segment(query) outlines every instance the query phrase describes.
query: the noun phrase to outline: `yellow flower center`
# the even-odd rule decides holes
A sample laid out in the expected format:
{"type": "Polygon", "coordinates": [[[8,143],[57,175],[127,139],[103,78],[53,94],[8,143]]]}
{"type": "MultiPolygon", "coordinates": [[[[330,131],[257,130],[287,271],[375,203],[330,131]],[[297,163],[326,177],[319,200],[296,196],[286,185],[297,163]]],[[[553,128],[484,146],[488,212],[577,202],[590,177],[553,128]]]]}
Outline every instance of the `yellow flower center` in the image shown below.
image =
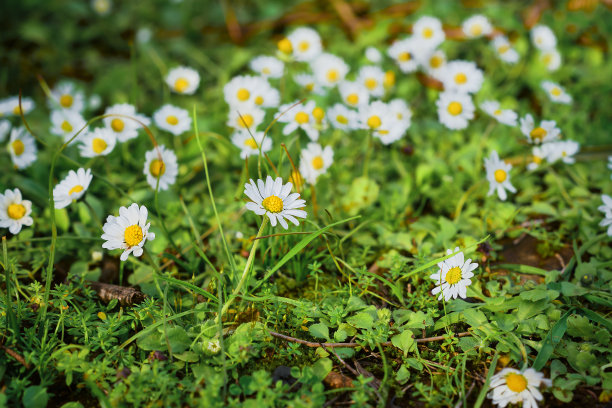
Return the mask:
{"type": "Polygon", "coordinates": [[[263,200],[262,202],[262,206],[268,211],[272,213],[278,213],[282,211],[283,209],[283,200],[278,197],[274,195],[271,195],[263,200]]]}
{"type": "Polygon", "coordinates": [[[176,80],[174,86],[175,91],[179,93],[182,93],[188,88],[189,84],[188,80],[184,78],[181,77],[176,80]]]}
{"type": "Polygon", "coordinates": [[[266,75],[268,75],[272,72],[271,71],[268,67],[264,67],[262,70],[262,73],[266,75]]]}
{"type": "Polygon", "coordinates": [[[25,207],[21,204],[19,204],[13,203],[8,206],[7,213],[10,218],[15,220],[20,219],[25,215],[26,211],[25,207]]]}
{"type": "Polygon", "coordinates": [[[376,88],[377,87],[377,83],[376,79],[372,78],[367,78],[364,83],[366,87],[370,90],[372,90],[376,88]]]}
{"type": "Polygon", "coordinates": [[[151,163],[149,168],[150,172],[154,177],[158,177],[164,174],[165,172],[165,165],[163,161],[158,159],[154,159],[151,163]]]}
{"type": "Polygon", "coordinates": [[[474,24],[470,29],[470,31],[473,36],[477,36],[481,34],[483,30],[482,31],[482,26],[479,24],[474,24]]]}
{"type": "Polygon", "coordinates": [[[277,46],[280,51],[285,54],[289,54],[292,52],[293,48],[291,42],[286,38],[284,38],[278,42],[277,46]]]}
{"type": "Polygon", "coordinates": [[[457,84],[463,84],[467,82],[467,76],[463,73],[459,73],[455,75],[454,79],[457,84]]]}
{"type": "Polygon", "coordinates": [[[245,140],[244,145],[253,149],[258,149],[258,146],[256,142],[253,138],[250,138],[245,140]]]}
{"type": "Polygon", "coordinates": [[[375,115],[372,116],[367,119],[367,124],[371,129],[375,129],[381,126],[382,122],[379,116],[375,115]]]}
{"type": "Polygon", "coordinates": [[[334,69],[332,69],[328,71],[326,76],[328,81],[332,82],[336,82],[338,80],[339,76],[338,70],[334,69]]]}
{"type": "Polygon", "coordinates": [[[106,141],[100,138],[94,138],[92,144],[93,151],[97,154],[99,154],[103,152],[107,147],[107,145],[106,141]]]}
{"type": "Polygon", "coordinates": [[[238,117],[238,125],[243,128],[249,128],[253,125],[254,121],[253,115],[249,114],[245,114],[241,116],[243,117],[238,117]]]}
{"type": "Polygon", "coordinates": [[[319,170],[323,168],[324,164],[323,160],[321,156],[318,156],[314,158],[311,163],[313,168],[316,170],[319,170]]]}
{"type": "Polygon", "coordinates": [[[124,239],[128,247],[136,246],[142,241],[143,237],[143,233],[142,229],[139,225],[135,224],[126,228],[124,234],[124,239]]]}
{"type": "Polygon", "coordinates": [[[166,121],[168,124],[173,126],[178,124],[178,122],[179,122],[177,117],[173,115],[170,115],[166,117],[166,121]]]}
{"type": "Polygon", "coordinates": [[[501,169],[497,169],[496,171],[495,169],[494,176],[495,180],[499,183],[501,183],[505,181],[507,177],[507,174],[505,170],[501,169]]]}
{"type": "Polygon", "coordinates": [[[240,101],[244,101],[248,100],[250,96],[250,92],[246,89],[244,88],[240,88],[237,93],[237,97],[240,101]]]}
{"type": "Polygon", "coordinates": [[[544,64],[549,65],[552,61],[552,54],[548,53],[542,56],[542,62],[544,62],[544,64]]]}
{"type": "Polygon", "coordinates": [[[308,123],[309,119],[309,117],[307,113],[300,111],[295,116],[295,121],[299,124],[304,124],[308,123]]]}
{"type": "Polygon", "coordinates": [[[14,153],[17,156],[19,156],[24,153],[25,148],[24,143],[20,140],[14,140],[11,145],[14,153]]]}
{"type": "Polygon", "coordinates": [[[73,129],[72,125],[68,122],[69,121],[64,120],[61,125],[61,129],[65,132],[67,133],[72,131],[73,129]]]}
{"type": "Polygon", "coordinates": [[[510,48],[509,45],[505,44],[500,46],[499,45],[498,50],[499,54],[503,54],[507,52],[510,48]]]}
{"type": "Polygon", "coordinates": [[[531,131],[530,134],[531,138],[533,139],[540,140],[544,139],[547,134],[547,131],[541,127],[537,127],[531,131]]]}
{"type": "Polygon", "coordinates": [[[312,91],[314,88],[314,83],[309,83],[304,86],[304,88],[308,91],[312,91]]]}
{"type": "Polygon", "coordinates": [[[70,189],[68,193],[69,196],[73,194],[74,193],[78,193],[84,190],[83,186],[79,185],[76,185],[70,189]]]}
{"type": "Polygon", "coordinates": [[[111,121],[111,128],[116,132],[120,132],[124,129],[125,125],[123,121],[124,120],[118,119],[120,118],[116,118],[111,121]]]}
{"type": "Polygon", "coordinates": [[[303,52],[307,51],[310,47],[310,43],[306,41],[301,41],[298,47],[301,52],[303,52]]]}
{"type": "Polygon", "coordinates": [[[432,68],[436,68],[440,67],[443,63],[443,58],[437,55],[430,58],[430,65],[432,68]]]}
{"type": "Polygon", "coordinates": [[[73,98],[72,96],[68,94],[63,94],[65,95],[61,95],[59,99],[59,102],[62,107],[67,108],[71,107],[73,103],[73,98]]]}
{"type": "Polygon", "coordinates": [[[560,88],[556,87],[554,87],[553,89],[552,87],[551,94],[555,96],[560,96],[562,92],[560,88]]]}
{"type": "Polygon", "coordinates": [[[319,107],[315,107],[312,112],[313,117],[314,117],[317,122],[321,122],[324,118],[325,117],[325,113],[323,109],[319,107]]]}
{"type": "Polygon", "coordinates": [[[256,105],[262,105],[264,101],[264,98],[261,96],[257,96],[254,101],[256,105]]]}
{"type": "Polygon", "coordinates": [[[461,114],[463,109],[461,103],[454,101],[448,105],[447,110],[450,114],[455,116],[461,114]]]}
{"type": "Polygon", "coordinates": [[[506,376],[506,384],[510,390],[516,393],[520,393],[527,388],[527,381],[525,377],[520,374],[512,373],[506,376]]]}
{"type": "Polygon", "coordinates": [[[538,165],[542,163],[542,158],[538,156],[533,156],[533,162],[538,165]]]}
{"type": "Polygon", "coordinates": [[[383,82],[385,87],[390,87],[394,85],[395,83],[395,73],[392,71],[389,71],[385,72],[384,80],[383,82]]]}
{"type": "Polygon", "coordinates": [[[287,181],[291,182],[294,187],[299,190],[304,183],[303,177],[301,175],[298,171],[292,171],[291,175],[287,181]]]}
{"type": "Polygon", "coordinates": [[[450,269],[449,270],[446,274],[445,279],[449,284],[453,285],[457,283],[461,280],[462,272],[461,268],[456,266],[450,269]]]}
{"type": "Polygon", "coordinates": [[[339,123],[344,125],[348,123],[348,120],[345,116],[341,115],[337,115],[336,120],[339,123]]]}
{"type": "Polygon", "coordinates": [[[410,60],[411,58],[411,54],[408,52],[403,52],[399,54],[398,59],[398,60],[402,62],[406,62],[410,60]]]}
{"type": "Polygon", "coordinates": [[[13,109],[13,113],[16,115],[20,115],[21,113],[21,111],[19,105],[16,105],[13,109]]]}
{"type": "Polygon", "coordinates": [[[496,110],[492,113],[497,116],[498,116],[503,112],[499,109],[496,110]]]}
{"type": "Polygon", "coordinates": [[[426,27],[422,32],[423,37],[428,39],[432,37],[434,33],[433,29],[426,27]]]}
{"type": "Polygon", "coordinates": [[[346,101],[350,104],[353,105],[357,105],[359,101],[359,96],[355,93],[351,93],[346,97],[346,101]]]}

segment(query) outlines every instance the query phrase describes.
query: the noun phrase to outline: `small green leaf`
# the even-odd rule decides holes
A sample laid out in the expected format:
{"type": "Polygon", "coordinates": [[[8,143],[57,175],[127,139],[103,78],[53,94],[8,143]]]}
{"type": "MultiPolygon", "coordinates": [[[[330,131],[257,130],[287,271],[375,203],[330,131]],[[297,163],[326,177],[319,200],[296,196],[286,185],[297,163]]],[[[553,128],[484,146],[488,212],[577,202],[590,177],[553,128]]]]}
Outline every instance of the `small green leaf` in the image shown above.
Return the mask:
{"type": "Polygon", "coordinates": [[[370,314],[366,312],[361,312],[357,314],[348,318],[347,321],[348,323],[357,328],[364,329],[371,329],[373,325],[374,320],[370,314]]]}
{"type": "Polygon", "coordinates": [[[400,349],[404,352],[404,357],[406,357],[409,351],[412,351],[416,346],[413,336],[412,332],[409,330],[404,330],[403,332],[392,337],[391,341],[394,346],[400,349]]]}
{"type": "Polygon", "coordinates": [[[33,408],[42,408],[46,407],[49,397],[46,388],[39,385],[27,387],[24,392],[22,400],[24,407],[33,408]]]}
{"type": "Polygon", "coordinates": [[[309,331],[310,335],[316,338],[329,339],[329,328],[325,325],[321,323],[316,323],[318,324],[314,324],[309,327],[309,331]]]}

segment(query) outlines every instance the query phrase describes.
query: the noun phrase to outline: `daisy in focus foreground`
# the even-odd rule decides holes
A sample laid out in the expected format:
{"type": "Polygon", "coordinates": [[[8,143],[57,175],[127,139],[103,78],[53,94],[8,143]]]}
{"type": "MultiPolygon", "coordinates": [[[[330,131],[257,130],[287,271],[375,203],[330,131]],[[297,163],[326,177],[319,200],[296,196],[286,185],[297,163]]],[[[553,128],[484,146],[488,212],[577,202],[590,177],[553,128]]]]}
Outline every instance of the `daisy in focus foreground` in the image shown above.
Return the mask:
{"type": "Polygon", "coordinates": [[[300,209],[306,206],[305,200],[299,198],[301,194],[295,193],[291,193],[292,183],[283,184],[282,178],[278,177],[274,180],[269,175],[265,182],[259,178],[256,183],[252,178],[245,186],[244,193],[253,201],[246,203],[246,208],[259,215],[267,215],[273,227],[279,222],[284,229],[288,229],[288,225],[285,219],[290,221],[297,226],[299,225],[297,218],[306,218],[307,212],[300,209]]]}
{"type": "Polygon", "coordinates": [[[147,240],[154,240],[155,234],[149,231],[150,223],[147,223],[148,211],[146,207],[134,203],[128,208],[124,207],[120,207],[118,217],[109,215],[103,227],[104,234],[100,237],[105,241],[101,247],[111,250],[116,249],[124,250],[120,257],[121,262],[127,260],[130,253],[137,257],[141,256],[143,252],[143,247],[147,240]]]}
{"type": "Polygon", "coordinates": [[[553,382],[549,379],[545,379],[543,374],[531,368],[520,371],[513,368],[505,368],[491,378],[490,386],[491,390],[486,396],[493,400],[492,403],[501,407],[505,407],[509,404],[515,404],[522,402],[523,408],[537,408],[537,404],[536,400],[541,401],[543,397],[538,388],[542,384],[546,386],[551,386],[553,382]]]}
{"type": "Polygon", "coordinates": [[[22,199],[20,189],[16,188],[13,190],[5,190],[4,194],[0,194],[0,228],[8,228],[12,234],[18,234],[21,230],[23,226],[30,226],[33,224],[33,220],[30,216],[31,212],[31,201],[22,199]]]}
{"type": "MultiPolygon", "coordinates": [[[[473,271],[478,267],[478,263],[472,263],[470,259],[464,260],[464,255],[462,251],[455,255],[439,263],[438,262],[439,271],[429,276],[431,279],[435,280],[438,285],[430,292],[434,295],[440,293],[438,300],[442,300],[443,296],[445,301],[459,297],[466,298],[466,288],[472,283],[470,278],[474,276],[473,271]]],[[[448,249],[446,254],[449,255],[460,250],[458,246],[454,250],[448,249]]]]}
{"type": "Polygon", "coordinates": [[[67,207],[73,201],[80,199],[86,192],[93,177],[90,169],[79,168],[76,173],[74,170],[70,170],[67,177],[57,184],[53,190],[53,196],[55,208],[59,209],[67,207]]]}

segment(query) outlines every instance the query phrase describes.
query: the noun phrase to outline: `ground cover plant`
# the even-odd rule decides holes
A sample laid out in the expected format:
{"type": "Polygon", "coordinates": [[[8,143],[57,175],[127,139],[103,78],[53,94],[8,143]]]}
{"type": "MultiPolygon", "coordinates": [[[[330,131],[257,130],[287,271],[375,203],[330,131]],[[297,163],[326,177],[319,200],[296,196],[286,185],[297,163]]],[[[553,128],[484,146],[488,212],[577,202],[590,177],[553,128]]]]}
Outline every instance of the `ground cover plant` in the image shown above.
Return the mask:
{"type": "Polygon", "coordinates": [[[96,0],[89,2],[20,2],[4,12],[0,84],[0,224],[2,277],[0,303],[0,406],[56,407],[203,406],[377,406],[382,407],[607,406],[612,398],[611,332],[612,232],[612,138],[609,132],[611,5],[606,1],[463,2],[232,2],[158,1],[142,4],[96,0]]]}

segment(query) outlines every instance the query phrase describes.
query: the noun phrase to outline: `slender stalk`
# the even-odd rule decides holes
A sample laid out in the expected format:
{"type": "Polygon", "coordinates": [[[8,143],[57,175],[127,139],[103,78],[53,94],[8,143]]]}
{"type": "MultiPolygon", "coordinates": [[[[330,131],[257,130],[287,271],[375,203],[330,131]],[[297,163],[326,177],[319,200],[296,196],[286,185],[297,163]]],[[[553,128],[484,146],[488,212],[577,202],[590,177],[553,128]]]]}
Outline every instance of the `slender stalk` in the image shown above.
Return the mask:
{"type": "Polygon", "coordinates": [[[368,131],[367,134],[367,140],[365,145],[366,147],[363,170],[363,177],[368,178],[369,163],[371,155],[372,145],[372,131],[368,131]]]}

